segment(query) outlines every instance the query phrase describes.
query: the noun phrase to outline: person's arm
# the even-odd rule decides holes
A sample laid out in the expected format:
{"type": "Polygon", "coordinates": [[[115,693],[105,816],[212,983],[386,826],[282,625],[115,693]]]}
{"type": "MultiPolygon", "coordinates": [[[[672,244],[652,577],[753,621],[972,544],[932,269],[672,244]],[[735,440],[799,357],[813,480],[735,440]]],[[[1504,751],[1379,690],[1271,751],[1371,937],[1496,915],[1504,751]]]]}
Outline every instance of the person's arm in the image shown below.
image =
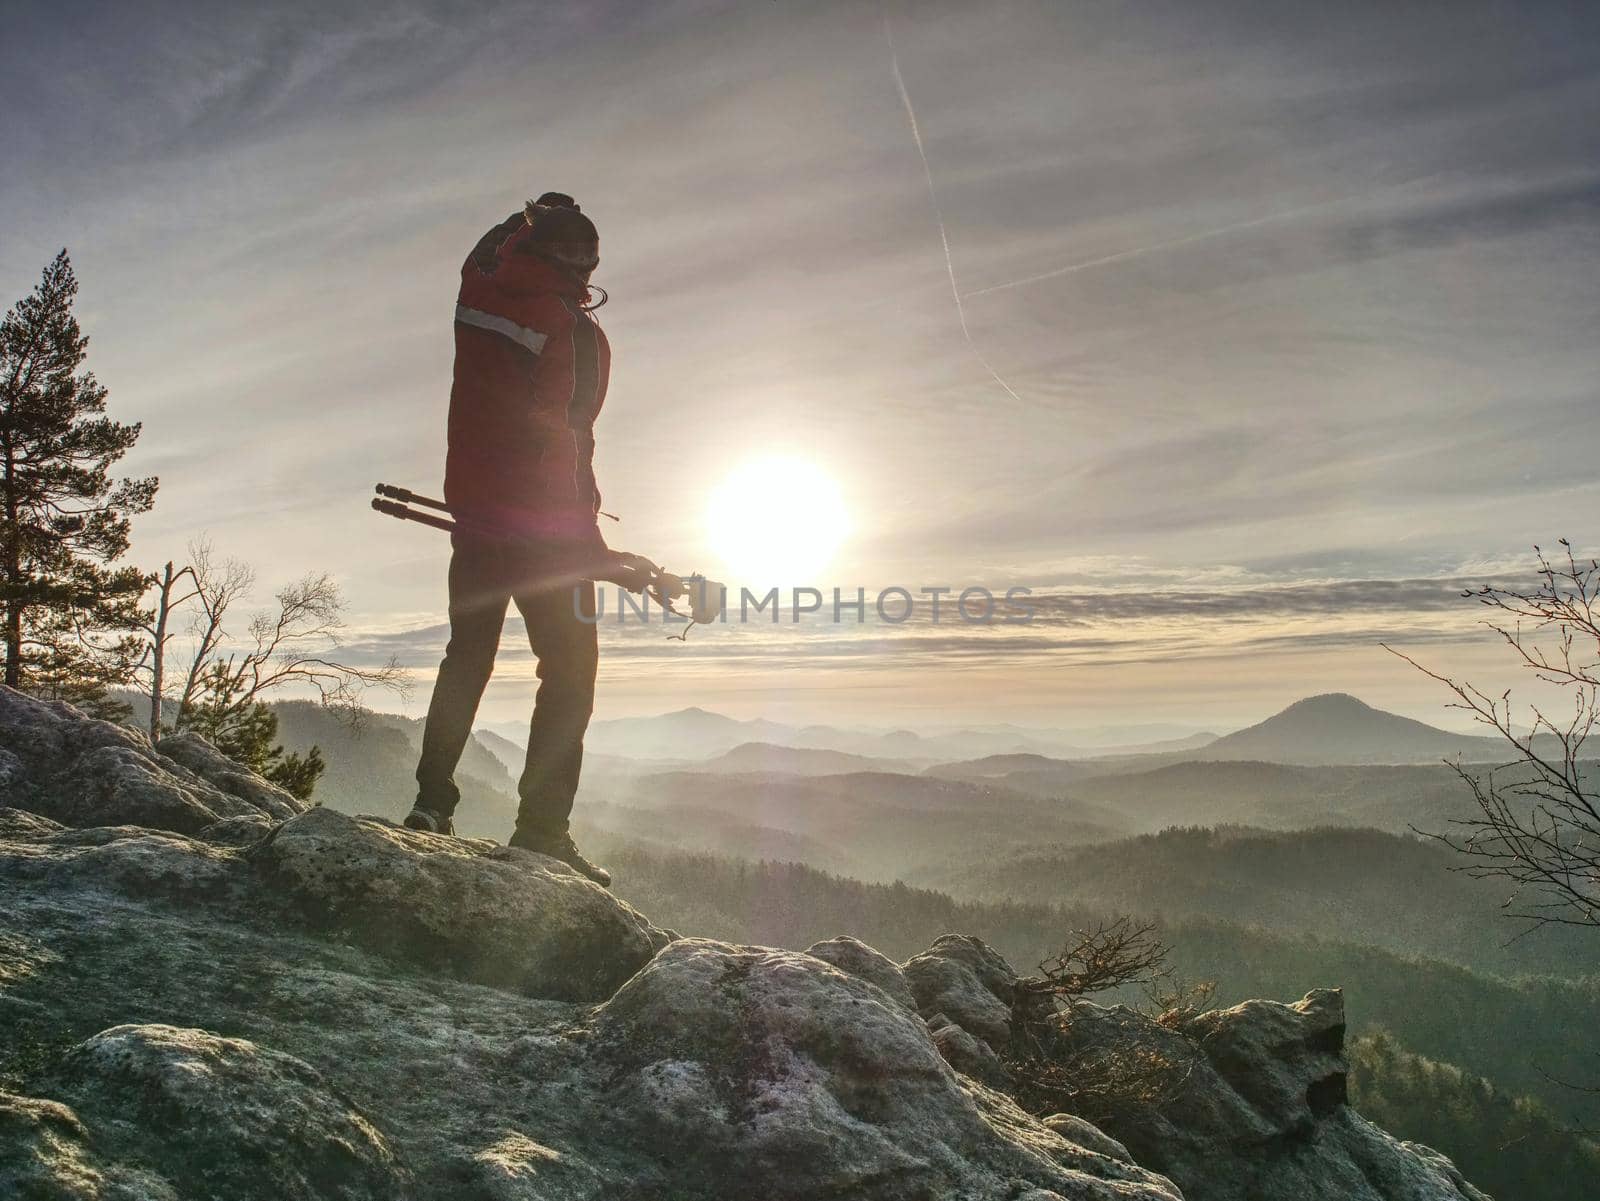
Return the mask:
{"type": "Polygon", "coordinates": [[[493,273],[497,265],[497,253],[502,244],[521,227],[525,228],[527,224],[525,213],[520,209],[483,235],[467,258],[463,266],[464,271],[471,268],[485,274],[493,273]]]}

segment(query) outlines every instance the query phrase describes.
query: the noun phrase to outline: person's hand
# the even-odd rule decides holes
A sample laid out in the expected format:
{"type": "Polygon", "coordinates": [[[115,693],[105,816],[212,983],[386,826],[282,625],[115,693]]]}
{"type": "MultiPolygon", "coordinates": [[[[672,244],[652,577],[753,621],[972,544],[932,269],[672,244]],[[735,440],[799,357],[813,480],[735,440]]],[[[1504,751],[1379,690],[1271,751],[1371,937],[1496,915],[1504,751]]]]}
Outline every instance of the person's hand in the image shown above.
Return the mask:
{"type": "Polygon", "coordinates": [[[643,593],[660,571],[653,562],[642,556],[628,552],[612,551],[609,557],[610,561],[609,580],[632,592],[643,593]]]}

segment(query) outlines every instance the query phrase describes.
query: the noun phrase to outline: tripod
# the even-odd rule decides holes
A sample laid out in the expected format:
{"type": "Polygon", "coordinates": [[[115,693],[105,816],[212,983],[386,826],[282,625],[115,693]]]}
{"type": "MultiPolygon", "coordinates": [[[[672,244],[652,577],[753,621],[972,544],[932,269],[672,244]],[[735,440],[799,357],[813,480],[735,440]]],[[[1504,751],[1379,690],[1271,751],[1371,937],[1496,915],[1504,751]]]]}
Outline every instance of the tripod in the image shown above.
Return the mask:
{"type": "MultiPolygon", "coordinates": [[[[668,572],[641,555],[608,550],[593,578],[616,584],[629,591],[654,597],[666,611],[682,616],[672,602],[687,599],[691,610],[687,616],[691,625],[712,623],[722,614],[725,587],[696,574],[679,576],[668,572]]],[[[427,497],[398,486],[378,483],[370,506],[380,513],[450,532],[466,532],[503,540],[518,540],[518,536],[489,524],[454,514],[446,502],[427,497]]]]}

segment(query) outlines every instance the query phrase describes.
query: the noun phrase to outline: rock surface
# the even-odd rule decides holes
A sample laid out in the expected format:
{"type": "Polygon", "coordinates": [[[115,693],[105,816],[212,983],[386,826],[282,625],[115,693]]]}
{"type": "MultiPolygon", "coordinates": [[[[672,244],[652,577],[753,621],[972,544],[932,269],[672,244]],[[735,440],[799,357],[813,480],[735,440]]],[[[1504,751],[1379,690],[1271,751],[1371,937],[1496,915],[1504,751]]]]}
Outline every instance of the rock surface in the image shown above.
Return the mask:
{"type": "Polygon", "coordinates": [[[91,1149],[89,1132],[72,1108],[58,1102],[0,1092],[0,1196],[47,1199],[106,1199],[110,1201],[179,1201],[169,1182],[154,1173],[138,1168],[107,1164],[91,1149]]]}
{"type": "MultiPolygon", "coordinates": [[[[715,1186],[738,1196],[797,1198],[828,1196],[999,1196],[1014,1177],[1072,1196],[1176,1197],[1169,1183],[1130,1164],[1097,1163],[1084,1173],[1080,1150],[1040,1126],[1024,1138],[1008,1138],[984,1113],[1000,1099],[977,1099],[973,1085],[951,1070],[932,1045],[924,1025],[877,986],[838,971],[809,955],[690,939],[673,943],[596,1011],[592,1027],[598,1058],[615,1067],[617,1113],[642,1139],[680,1148],[692,1168],[684,1183],[703,1196],[715,1186]]],[[[1011,1117],[1017,1128],[1033,1125],[1018,1111],[1011,1117]]]]}
{"type": "Polygon", "coordinates": [[[556,859],[479,840],[459,839],[409,830],[373,818],[356,818],[318,808],[281,824],[253,853],[276,891],[289,898],[313,924],[340,931],[380,952],[448,967],[464,978],[537,996],[574,1000],[602,1000],[648,961],[669,939],[626,904],[556,859]]]}
{"type": "MultiPolygon", "coordinates": [[[[1346,1106],[1345,1017],[1341,992],[1321,988],[1292,1005],[1256,999],[1226,1010],[1201,1014],[1174,1030],[1126,1007],[1077,1002],[1061,1017],[1058,1051],[1066,1060],[1139,1054],[1171,1066],[1170,1081],[1159,1081],[1155,1103],[1119,1109],[1096,1127],[1068,1114],[1045,1118],[1045,1124],[1084,1147],[1130,1159],[1169,1176],[1190,1201],[1485,1201],[1443,1155],[1425,1147],[1396,1140],[1346,1106]]],[[[994,952],[976,939],[946,937],[904,966],[925,1017],[955,1047],[946,1025],[956,1011],[971,1016],[966,1031],[1003,1050],[1011,1032],[997,1023],[998,1010],[1014,995],[1014,976],[994,952]],[[988,992],[992,1005],[973,990],[988,992]]],[[[971,1058],[971,1048],[963,1044],[956,1058],[971,1058]]]]}
{"type": "Polygon", "coordinates": [[[828,963],[843,972],[874,984],[899,1006],[910,1012],[917,1012],[916,1002],[904,973],[900,967],[876,949],[852,937],[842,936],[813,944],[805,953],[828,963]]]}
{"type": "Polygon", "coordinates": [[[219,790],[249,804],[269,818],[285,819],[305,810],[305,804],[284,790],[243,768],[196,734],[185,732],[162,737],[155,748],[159,755],[181,765],[219,790]]]}
{"type": "MultiPolygon", "coordinates": [[[[1337,994],[1315,994],[1296,1008],[1254,1002],[1196,1025],[1208,1053],[1202,1093],[1147,1128],[1105,1131],[1067,1114],[1036,1121],[1006,1094],[1012,969],[980,940],[950,935],[901,966],[854,939],[829,939],[804,953],[673,937],[554,860],[485,843],[409,832],[382,821],[293,806],[194,743],[167,739],[154,750],[137,735],[0,689],[0,761],[0,950],[0,1195],[83,1201],[357,1198],[576,1201],[847,1197],[868,1201],[1168,1201],[1189,1198],[1477,1198],[1440,1156],[1390,1140],[1341,1104],[1337,994]]],[[[1108,1039],[1156,1037],[1121,1010],[1074,1013],[1076,1032],[1108,1039]]]]}
{"type": "Polygon", "coordinates": [[[964,935],[947,935],[940,938],[926,951],[902,965],[919,1011],[926,1019],[940,1014],[995,1048],[1004,1049],[1010,1041],[1012,989],[1017,977],[1005,960],[980,940],[964,935]]]}
{"type": "Polygon", "coordinates": [[[108,1155],[132,1161],[158,1158],[161,1174],[178,1196],[241,1196],[268,1192],[286,1198],[391,1198],[408,1190],[409,1182],[384,1137],[349,1103],[336,1095],[319,1072],[296,1058],[245,1041],[164,1025],[126,1025],[104,1030],[70,1050],[48,1083],[95,1133],[95,1144],[108,1155]]]}
{"type": "Polygon", "coordinates": [[[8,803],[77,827],[136,825],[194,835],[223,818],[243,816],[282,819],[304,811],[305,805],[284,791],[232,764],[195,734],[164,739],[160,752],[141,734],[126,727],[87,717],[65,702],[39,700],[7,688],[0,688],[0,775],[8,803]]]}

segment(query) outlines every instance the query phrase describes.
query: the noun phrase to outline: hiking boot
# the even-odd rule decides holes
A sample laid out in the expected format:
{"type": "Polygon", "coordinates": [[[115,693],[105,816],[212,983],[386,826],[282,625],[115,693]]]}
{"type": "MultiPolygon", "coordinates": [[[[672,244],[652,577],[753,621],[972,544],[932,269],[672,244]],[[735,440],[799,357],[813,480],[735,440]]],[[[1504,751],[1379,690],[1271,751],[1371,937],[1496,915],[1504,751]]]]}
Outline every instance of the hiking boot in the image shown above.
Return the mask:
{"type": "Polygon", "coordinates": [[[588,860],[577,848],[570,834],[565,832],[555,835],[542,834],[517,828],[507,845],[549,856],[567,864],[592,881],[603,887],[610,887],[611,877],[610,872],[588,860]]]}
{"type": "Polygon", "coordinates": [[[451,816],[418,805],[407,815],[402,824],[408,829],[451,836],[455,834],[451,816]]]}

